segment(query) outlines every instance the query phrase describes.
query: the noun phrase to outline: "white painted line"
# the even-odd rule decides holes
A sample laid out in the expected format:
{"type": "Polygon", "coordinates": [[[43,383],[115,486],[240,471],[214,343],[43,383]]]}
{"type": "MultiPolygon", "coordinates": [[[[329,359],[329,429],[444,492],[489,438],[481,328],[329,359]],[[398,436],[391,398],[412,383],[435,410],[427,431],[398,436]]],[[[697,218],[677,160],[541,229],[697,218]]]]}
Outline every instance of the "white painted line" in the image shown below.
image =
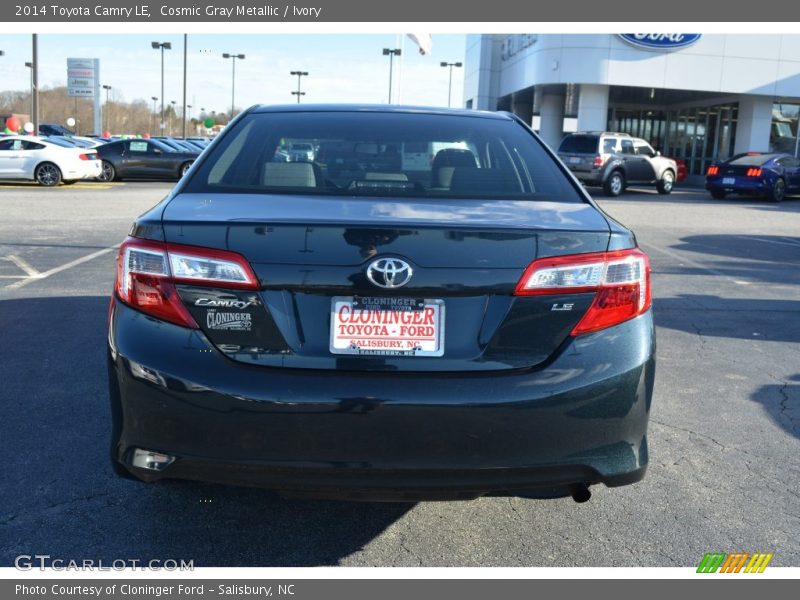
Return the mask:
{"type": "Polygon", "coordinates": [[[800,248],[800,243],[788,241],[783,241],[767,239],[762,238],[754,236],[741,235],[742,238],[749,239],[766,243],[785,245],[792,246],[800,248]]]}
{"type": "Polygon", "coordinates": [[[18,266],[22,270],[30,277],[37,278],[41,277],[41,273],[33,267],[26,261],[20,257],[13,255],[8,255],[6,258],[18,266]]]}
{"type": "Polygon", "coordinates": [[[4,276],[0,276],[0,279],[28,279],[28,276],[24,275],[20,275],[14,276],[2,275],[4,276]]]}
{"type": "Polygon", "coordinates": [[[38,281],[45,278],[76,266],[118,249],[120,245],[116,245],[111,247],[103,249],[82,257],[50,270],[39,274],[37,277],[30,277],[21,281],[12,284],[2,289],[1,291],[18,289],[34,281],[38,281]]]}
{"type": "Polygon", "coordinates": [[[651,249],[670,257],[681,263],[686,263],[704,271],[723,278],[733,283],[740,285],[749,285],[749,282],[735,279],[718,270],[706,266],[701,263],[666,249],[647,243],[640,244],[646,249],[651,249]]]}

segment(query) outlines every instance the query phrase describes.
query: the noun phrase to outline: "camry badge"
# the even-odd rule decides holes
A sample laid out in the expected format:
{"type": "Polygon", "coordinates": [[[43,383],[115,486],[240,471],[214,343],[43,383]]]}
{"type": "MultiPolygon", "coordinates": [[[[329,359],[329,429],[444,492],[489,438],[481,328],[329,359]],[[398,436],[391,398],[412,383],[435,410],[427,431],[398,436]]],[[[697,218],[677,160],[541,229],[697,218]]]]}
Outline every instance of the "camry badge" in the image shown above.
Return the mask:
{"type": "Polygon", "coordinates": [[[380,258],[371,262],[368,267],[366,273],[368,279],[374,284],[379,287],[389,289],[399,288],[408,283],[411,278],[413,272],[411,266],[406,262],[402,260],[394,258],[380,258]]]}

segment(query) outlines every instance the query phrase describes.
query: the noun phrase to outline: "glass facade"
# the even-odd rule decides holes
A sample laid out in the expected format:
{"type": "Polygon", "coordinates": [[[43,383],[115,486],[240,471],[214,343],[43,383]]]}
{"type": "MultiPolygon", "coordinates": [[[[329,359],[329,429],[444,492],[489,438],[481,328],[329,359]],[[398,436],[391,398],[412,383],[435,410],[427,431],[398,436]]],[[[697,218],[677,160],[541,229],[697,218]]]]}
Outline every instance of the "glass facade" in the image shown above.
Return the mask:
{"type": "Polygon", "coordinates": [[[613,106],[609,109],[608,130],[627,133],[644,139],[666,156],[685,161],[689,175],[702,175],[710,163],[717,159],[725,159],[733,154],[738,114],[738,103],[727,103],[718,105],[664,109],[633,109],[625,107],[618,108],[613,106]]]}
{"type": "Polygon", "coordinates": [[[773,103],[771,130],[770,133],[770,150],[774,152],[783,152],[797,156],[798,152],[797,136],[798,130],[798,116],[800,113],[800,105],[796,104],[780,102],[773,103]]]}

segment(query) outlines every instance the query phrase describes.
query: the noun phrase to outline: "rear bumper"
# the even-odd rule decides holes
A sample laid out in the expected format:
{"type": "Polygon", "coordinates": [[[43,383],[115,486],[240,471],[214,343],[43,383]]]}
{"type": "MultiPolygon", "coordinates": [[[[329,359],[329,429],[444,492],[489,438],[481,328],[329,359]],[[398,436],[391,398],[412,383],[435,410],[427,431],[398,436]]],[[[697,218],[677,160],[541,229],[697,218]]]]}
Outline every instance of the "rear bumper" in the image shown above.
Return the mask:
{"type": "Polygon", "coordinates": [[[580,181],[585,184],[595,186],[602,185],[604,179],[602,171],[572,171],[571,169],[572,174],[580,181]]]}
{"type": "Polygon", "coordinates": [[[764,195],[768,193],[770,189],[769,185],[765,181],[754,179],[749,180],[737,178],[735,183],[726,185],[722,183],[722,178],[717,178],[713,179],[706,179],[705,188],[710,191],[721,191],[749,195],[764,195]]]}
{"type": "Polygon", "coordinates": [[[215,351],[202,333],[157,321],[116,302],[109,334],[109,374],[113,418],[112,461],[143,481],[167,477],[266,487],[296,495],[381,500],[413,500],[475,497],[491,493],[542,497],[563,495],[590,484],[622,485],[642,479],[647,465],[647,424],[653,387],[655,342],[651,312],[622,325],[572,340],[545,369],[469,374],[367,373],[279,369],[251,366],[231,361],[215,351]],[[138,448],[174,456],[176,461],[159,472],[132,466],[133,451],[138,448]]]}

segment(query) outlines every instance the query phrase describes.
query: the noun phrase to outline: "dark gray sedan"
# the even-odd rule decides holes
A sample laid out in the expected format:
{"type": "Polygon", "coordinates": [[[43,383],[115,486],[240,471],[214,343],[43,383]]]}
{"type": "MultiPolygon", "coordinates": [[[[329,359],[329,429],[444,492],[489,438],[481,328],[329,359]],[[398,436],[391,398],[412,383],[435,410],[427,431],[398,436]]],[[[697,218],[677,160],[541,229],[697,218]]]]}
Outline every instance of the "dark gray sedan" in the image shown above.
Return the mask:
{"type": "Polygon", "coordinates": [[[124,178],[139,178],[177,180],[183,176],[199,155],[199,152],[185,152],[177,151],[158,140],[136,138],[116,141],[99,146],[96,150],[102,161],[102,173],[99,179],[103,181],[109,181],[120,180],[124,178]]]}
{"type": "Polygon", "coordinates": [[[237,117],[161,203],[137,219],[119,251],[116,283],[111,303],[108,354],[112,425],[111,461],[118,475],[145,481],[178,478],[268,487],[284,494],[379,500],[467,499],[485,495],[589,498],[591,485],[623,486],[642,479],[648,462],[647,426],[656,367],[649,264],[632,232],[604,214],[528,126],[511,114],[399,106],[255,106],[237,117]],[[321,145],[313,160],[284,162],[279,147],[307,140],[321,145]],[[410,145],[435,148],[435,158],[426,164],[404,162],[401,149],[410,145]]]}

